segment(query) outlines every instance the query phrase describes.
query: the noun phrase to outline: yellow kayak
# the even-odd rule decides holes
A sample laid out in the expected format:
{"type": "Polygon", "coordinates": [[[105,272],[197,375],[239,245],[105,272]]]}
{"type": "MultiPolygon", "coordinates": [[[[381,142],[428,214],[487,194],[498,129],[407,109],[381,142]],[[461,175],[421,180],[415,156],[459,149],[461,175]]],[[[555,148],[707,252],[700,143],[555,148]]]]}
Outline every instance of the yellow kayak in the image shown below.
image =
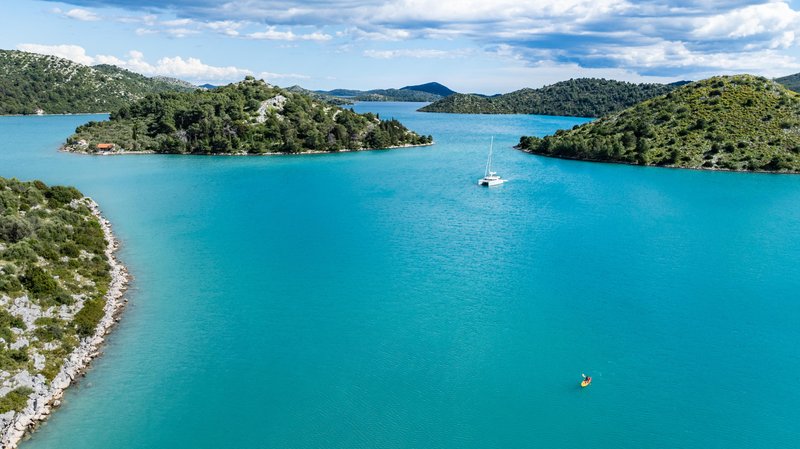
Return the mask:
{"type": "Polygon", "coordinates": [[[590,377],[586,377],[581,383],[581,387],[585,387],[584,388],[591,384],[592,378],[590,377]]]}

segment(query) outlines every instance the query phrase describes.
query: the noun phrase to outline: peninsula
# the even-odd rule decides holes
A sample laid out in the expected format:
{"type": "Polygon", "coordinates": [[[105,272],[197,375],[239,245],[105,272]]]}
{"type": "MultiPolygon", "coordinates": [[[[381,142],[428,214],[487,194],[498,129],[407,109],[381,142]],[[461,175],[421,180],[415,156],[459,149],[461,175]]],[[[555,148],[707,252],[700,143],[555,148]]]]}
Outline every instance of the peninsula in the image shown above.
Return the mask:
{"type": "Polygon", "coordinates": [[[288,91],[249,76],[245,80],[211,90],[182,93],[165,93],[150,95],[111,114],[109,121],[93,121],[77,128],[75,134],[68,138],[64,150],[88,153],[119,154],[141,152],[191,154],[288,154],[375,149],[432,144],[432,136],[422,136],[410,131],[397,120],[384,120],[372,113],[360,114],[320,101],[301,93],[288,91]]]}
{"type": "Polygon", "coordinates": [[[477,114],[529,114],[586,117],[598,117],[633,105],[639,102],[669,92],[677,87],[682,83],[666,84],[637,84],[612,80],[588,78],[579,78],[560,82],[537,89],[527,88],[501,95],[487,96],[472,94],[454,94],[419,109],[422,112],[460,113],[477,114]]]}
{"type": "Polygon", "coordinates": [[[97,205],[74,188],[57,186],[50,187],[39,181],[29,182],[0,178],[0,446],[13,449],[21,438],[49,415],[51,409],[58,406],[64,390],[75,380],[97,354],[104,335],[115,322],[115,315],[123,304],[122,297],[127,281],[126,269],[114,258],[116,243],[107,221],[101,217],[97,205]]]}
{"type": "Polygon", "coordinates": [[[433,102],[457,93],[436,81],[423,84],[406,86],[398,89],[394,88],[384,89],[376,89],[364,91],[360,90],[344,89],[336,89],[328,91],[315,91],[316,93],[348,100],[357,101],[380,102],[394,101],[401,102],[433,102]]]}
{"type": "Polygon", "coordinates": [[[173,78],[159,77],[150,78],[112,65],[88,66],[57,57],[13,50],[0,50],[0,115],[19,114],[61,114],[110,112],[152,93],[165,92],[183,92],[196,90],[191,84],[173,78]]]}
{"type": "Polygon", "coordinates": [[[517,148],[530,153],[570,159],[685,168],[800,173],[800,95],[774,81],[749,75],[715,77],[685,85],[667,94],[643,102],[635,106],[569,130],[562,130],[544,138],[523,136],[517,148]]]}

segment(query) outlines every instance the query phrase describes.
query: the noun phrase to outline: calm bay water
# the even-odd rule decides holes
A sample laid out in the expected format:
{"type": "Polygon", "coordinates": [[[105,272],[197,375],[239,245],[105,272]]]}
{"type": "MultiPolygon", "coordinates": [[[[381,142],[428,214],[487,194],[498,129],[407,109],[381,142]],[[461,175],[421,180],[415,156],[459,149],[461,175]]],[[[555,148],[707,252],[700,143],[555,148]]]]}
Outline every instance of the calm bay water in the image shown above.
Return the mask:
{"type": "Polygon", "coordinates": [[[800,440],[800,395],[795,384],[800,367],[800,177],[701,172],[585,163],[535,157],[510,149],[522,133],[542,135],[583,122],[573,118],[420,114],[413,111],[419,104],[357,104],[357,109],[399,119],[413,129],[434,136],[438,144],[428,148],[298,157],[85,156],[57,153],[56,147],[77,125],[100,116],[0,117],[0,175],[76,186],[99,202],[124,245],[120,256],[135,276],[123,320],[86,377],[66,395],[65,405],[22,448],[563,448],[794,448],[800,440]],[[512,181],[496,189],[478,188],[491,135],[495,135],[495,169],[512,181]],[[596,379],[589,389],[577,387],[583,371],[596,379]]]}

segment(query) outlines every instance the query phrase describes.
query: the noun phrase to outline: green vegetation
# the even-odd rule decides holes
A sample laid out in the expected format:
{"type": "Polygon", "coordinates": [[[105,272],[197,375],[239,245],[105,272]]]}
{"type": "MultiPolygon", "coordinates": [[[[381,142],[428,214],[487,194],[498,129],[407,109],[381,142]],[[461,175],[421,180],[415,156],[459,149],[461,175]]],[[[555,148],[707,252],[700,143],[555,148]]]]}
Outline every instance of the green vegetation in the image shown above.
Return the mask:
{"type": "Polygon", "coordinates": [[[601,79],[582,78],[565,81],[537,89],[526,88],[506,94],[487,97],[474,94],[455,94],[419,109],[423,112],[463,113],[478,114],[529,114],[584,117],[597,117],[620,110],[642,101],[668,92],[676,88],[677,84],[666,85],[662,84],[636,84],[625,82],[601,79]]]}
{"type": "MultiPolygon", "coordinates": [[[[105,237],[97,217],[93,215],[81,193],[72,187],[48,186],[40,181],[29,182],[0,178],[0,340],[0,382],[4,382],[20,372],[27,371],[33,376],[43,374],[48,381],[53,379],[69,354],[82,338],[92,334],[103,315],[104,297],[110,282],[110,268],[105,255],[106,245],[105,237]]],[[[30,394],[23,388],[18,388],[0,399],[0,410],[18,410],[30,394]]]]}
{"type": "Polygon", "coordinates": [[[91,336],[104,314],[104,299],[100,296],[86,301],[82,309],[74,316],[74,324],[79,336],[84,337],[91,336]]]}
{"type": "Polygon", "coordinates": [[[696,168],[781,172],[800,172],[800,95],[773,81],[749,75],[715,77],[686,85],[668,94],[641,103],[633,107],[570,130],[562,130],[543,138],[522,136],[519,148],[532,153],[565,158],[635,164],[696,168]]]}
{"type": "Polygon", "coordinates": [[[56,114],[63,113],[83,113],[112,111],[143,97],[147,94],[172,91],[190,91],[195,89],[177,80],[149,78],[111,65],[85,66],[62,58],[18,51],[0,50],[0,114],[34,114],[40,109],[46,113],[56,114]]]}
{"type": "Polygon", "coordinates": [[[296,85],[286,88],[287,91],[306,95],[317,101],[318,101],[338,106],[353,104],[353,101],[348,99],[338,97],[322,92],[317,92],[309,90],[296,85]]]}
{"type": "Polygon", "coordinates": [[[10,391],[4,397],[0,398],[0,415],[9,411],[21,411],[27,403],[28,397],[34,391],[30,388],[26,387],[19,387],[10,391]]]}
{"type": "Polygon", "coordinates": [[[74,151],[97,151],[97,144],[109,143],[124,151],[150,151],[160,153],[208,154],[240,154],[295,153],[307,151],[336,151],[348,149],[371,149],[405,145],[428,144],[433,140],[430,136],[421,136],[408,130],[397,120],[383,120],[371,113],[360,114],[315,100],[303,94],[290,92],[248,76],[244,81],[205,91],[198,90],[190,93],[164,93],[151,95],[110,115],[110,121],[88,123],[77,128],[75,134],[68,138],[65,148],[74,151]]]}
{"type": "Polygon", "coordinates": [[[352,99],[356,101],[375,101],[380,102],[387,101],[410,102],[429,102],[436,101],[442,98],[440,95],[424,92],[412,90],[394,89],[374,89],[376,90],[365,91],[355,95],[352,99]]]}
{"type": "Polygon", "coordinates": [[[317,93],[335,97],[343,97],[348,100],[359,101],[389,101],[412,102],[431,102],[439,100],[456,92],[439,83],[432,82],[424,84],[404,87],[400,89],[377,89],[364,91],[360,90],[344,89],[337,89],[329,91],[317,91],[317,93]]]}
{"type": "Polygon", "coordinates": [[[783,77],[777,78],[774,80],[777,82],[784,85],[787,88],[791,90],[796,92],[800,92],[800,73],[795,74],[783,77]]]}

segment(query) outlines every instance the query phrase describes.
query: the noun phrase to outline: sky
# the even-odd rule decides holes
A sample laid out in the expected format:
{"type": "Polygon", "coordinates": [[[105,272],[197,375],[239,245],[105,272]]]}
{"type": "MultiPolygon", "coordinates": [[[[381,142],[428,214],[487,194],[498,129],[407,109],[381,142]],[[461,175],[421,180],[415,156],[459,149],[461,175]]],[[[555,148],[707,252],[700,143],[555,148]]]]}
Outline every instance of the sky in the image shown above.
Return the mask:
{"type": "Polygon", "coordinates": [[[226,84],[250,74],[281,86],[299,85],[312,89],[350,88],[355,89],[389,88],[438,81],[459,92],[502,93],[526,87],[537,87],[576,77],[598,77],[636,82],[665,82],[700,79],[719,74],[749,73],[777,77],[800,72],[800,0],[755,1],[671,0],[292,0],[77,0],[61,1],[5,0],[0,22],[0,47],[56,55],[85,64],[114,64],[142,74],[172,76],[196,83],[226,84]]]}

